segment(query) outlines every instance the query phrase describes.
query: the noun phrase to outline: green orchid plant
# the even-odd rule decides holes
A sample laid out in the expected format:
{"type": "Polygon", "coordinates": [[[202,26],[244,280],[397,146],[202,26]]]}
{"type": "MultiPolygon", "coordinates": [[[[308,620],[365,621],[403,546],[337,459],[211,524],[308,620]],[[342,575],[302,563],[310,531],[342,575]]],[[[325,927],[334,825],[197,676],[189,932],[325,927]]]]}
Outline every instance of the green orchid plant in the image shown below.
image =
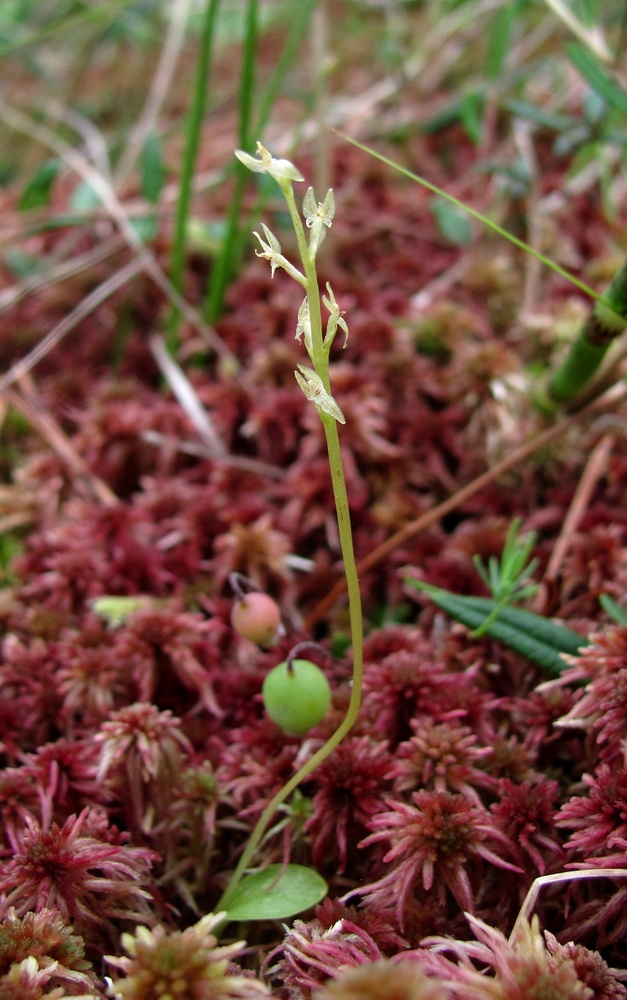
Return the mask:
{"type": "Polygon", "coordinates": [[[235,156],[251,171],[270,175],[276,180],[286,201],[297,241],[302,271],[283,255],[280,242],[265,224],[261,224],[262,234],[254,232],[259,243],[258,256],[269,261],[272,275],[280,267],[304,289],[305,295],[297,316],[296,339],[303,344],[311,364],[298,364],[294,375],[306,398],[315,405],[324,428],[337,518],[339,537],[348,592],[353,661],[352,683],[349,704],[344,718],[328,740],[316,751],[275,795],[263,811],[216,908],[225,912],[227,920],[250,919],[253,913],[260,919],[285,917],[301,911],[319,900],[326,893],[326,884],[316,872],[298,865],[284,865],[279,873],[267,871],[245,875],[276,812],[296,790],[302,781],[324,761],[346,736],[356,721],[361,701],[363,664],[363,632],[361,602],[354,551],[345,478],[340,448],[338,426],[345,423],[345,418],[331,391],[329,367],[330,351],[339,329],[347,346],[348,328],[330,285],[326,284],[326,294],[321,294],[316,269],[316,257],[336,214],[333,192],[330,188],[321,203],[317,201],[312,187],[307,188],[302,205],[302,217],[297,208],[293,185],[305,179],[289,160],[276,158],[258,142],[257,157],[238,149],[235,156]],[[322,305],[329,315],[323,327],[322,305]]]}

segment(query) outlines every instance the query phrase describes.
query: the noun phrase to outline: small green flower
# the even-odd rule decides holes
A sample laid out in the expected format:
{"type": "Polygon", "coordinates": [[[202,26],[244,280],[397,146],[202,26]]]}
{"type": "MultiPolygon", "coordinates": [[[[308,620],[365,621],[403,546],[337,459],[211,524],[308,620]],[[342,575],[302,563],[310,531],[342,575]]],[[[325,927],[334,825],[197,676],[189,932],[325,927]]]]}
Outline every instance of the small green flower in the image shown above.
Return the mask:
{"type": "Polygon", "coordinates": [[[298,319],[295,336],[299,343],[304,333],[304,343],[308,354],[312,357],[313,348],[310,315],[309,302],[306,296],[299,309],[298,315],[298,319]]]}
{"type": "Polygon", "coordinates": [[[235,156],[251,171],[270,174],[278,181],[282,180],[303,181],[304,177],[291,162],[285,159],[275,159],[261,143],[257,141],[257,158],[242,150],[235,150],[235,156]]]}
{"type": "Polygon", "coordinates": [[[333,417],[342,424],[346,423],[344,415],[332,396],[325,390],[322,380],[314,370],[298,363],[298,370],[294,372],[296,379],[307,399],[315,403],[317,407],[333,417]]]}
{"type": "Polygon", "coordinates": [[[330,228],[335,214],[335,205],[333,191],[329,189],[323,203],[316,203],[313,187],[309,187],[304,197],[303,204],[303,213],[307,226],[311,231],[309,250],[311,257],[315,258],[316,252],[326,236],[326,228],[330,228]]]}
{"type": "Polygon", "coordinates": [[[262,227],[264,233],[265,239],[260,236],[258,232],[254,231],[253,235],[257,238],[261,246],[261,250],[254,251],[258,257],[268,260],[271,265],[271,277],[274,277],[274,273],[277,267],[283,268],[287,273],[304,287],[306,287],[306,277],[284,257],[281,251],[281,245],[277,238],[263,222],[262,227]]]}
{"type": "Polygon", "coordinates": [[[327,282],[326,286],[328,293],[328,298],[323,295],[322,300],[330,315],[328,320],[324,342],[325,347],[330,348],[335,336],[338,325],[344,333],[345,337],[343,347],[346,347],[349,333],[347,324],[343,318],[343,312],[341,312],[335,298],[329,282],[327,282]]]}

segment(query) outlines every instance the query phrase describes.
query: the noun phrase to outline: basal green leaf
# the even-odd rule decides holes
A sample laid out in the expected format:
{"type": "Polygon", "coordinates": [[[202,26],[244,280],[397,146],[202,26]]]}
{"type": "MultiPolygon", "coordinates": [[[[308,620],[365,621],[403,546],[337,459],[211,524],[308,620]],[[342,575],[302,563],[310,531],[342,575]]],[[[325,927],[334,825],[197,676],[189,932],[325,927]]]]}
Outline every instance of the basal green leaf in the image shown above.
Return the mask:
{"type": "Polygon", "coordinates": [[[324,898],[328,891],[328,884],[315,870],[304,866],[290,863],[285,866],[277,863],[269,866],[261,871],[244,877],[235,889],[227,907],[228,919],[232,921],[283,919],[299,913],[313,906],[324,898]]]}

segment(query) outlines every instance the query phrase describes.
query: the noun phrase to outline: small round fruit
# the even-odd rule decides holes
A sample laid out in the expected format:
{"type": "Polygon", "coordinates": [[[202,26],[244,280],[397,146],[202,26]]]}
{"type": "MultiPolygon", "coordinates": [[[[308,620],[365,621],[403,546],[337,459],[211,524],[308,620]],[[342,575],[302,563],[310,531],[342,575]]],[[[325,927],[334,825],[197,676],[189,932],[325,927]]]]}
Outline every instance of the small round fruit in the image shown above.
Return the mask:
{"type": "Polygon", "coordinates": [[[287,660],[281,663],[271,670],[264,680],[262,691],[265,708],[271,719],[287,732],[299,735],[306,733],[323,719],[329,709],[331,698],[331,691],[327,678],[321,669],[310,661],[302,659],[294,659],[289,670],[287,660]]]}
{"type": "Polygon", "coordinates": [[[231,615],[231,623],[236,632],[244,638],[263,646],[269,645],[276,636],[280,623],[280,611],[274,600],[264,593],[258,592],[251,592],[236,600],[232,606],[231,615]]]}

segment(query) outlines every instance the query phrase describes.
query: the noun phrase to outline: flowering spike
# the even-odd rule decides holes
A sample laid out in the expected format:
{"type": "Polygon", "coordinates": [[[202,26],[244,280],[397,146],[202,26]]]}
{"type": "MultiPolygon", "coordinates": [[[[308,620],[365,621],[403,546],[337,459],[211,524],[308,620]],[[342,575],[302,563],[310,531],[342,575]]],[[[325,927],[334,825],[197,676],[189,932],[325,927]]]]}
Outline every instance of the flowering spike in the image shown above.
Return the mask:
{"type": "Polygon", "coordinates": [[[325,389],[321,379],[314,370],[299,363],[298,370],[294,372],[296,379],[307,399],[315,403],[317,407],[336,419],[340,423],[345,424],[345,417],[334,399],[325,389]]]}
{"type": "Polygon", "coordinates": [[[304,177],[291,162],[285,159],[275,159],[261,143],[257,141],[257,158],[242,150],[235,150],[236,157],[249,169],[254,172],[266,173],[272,176],[277,180],[303,181],[304,177]]]}

